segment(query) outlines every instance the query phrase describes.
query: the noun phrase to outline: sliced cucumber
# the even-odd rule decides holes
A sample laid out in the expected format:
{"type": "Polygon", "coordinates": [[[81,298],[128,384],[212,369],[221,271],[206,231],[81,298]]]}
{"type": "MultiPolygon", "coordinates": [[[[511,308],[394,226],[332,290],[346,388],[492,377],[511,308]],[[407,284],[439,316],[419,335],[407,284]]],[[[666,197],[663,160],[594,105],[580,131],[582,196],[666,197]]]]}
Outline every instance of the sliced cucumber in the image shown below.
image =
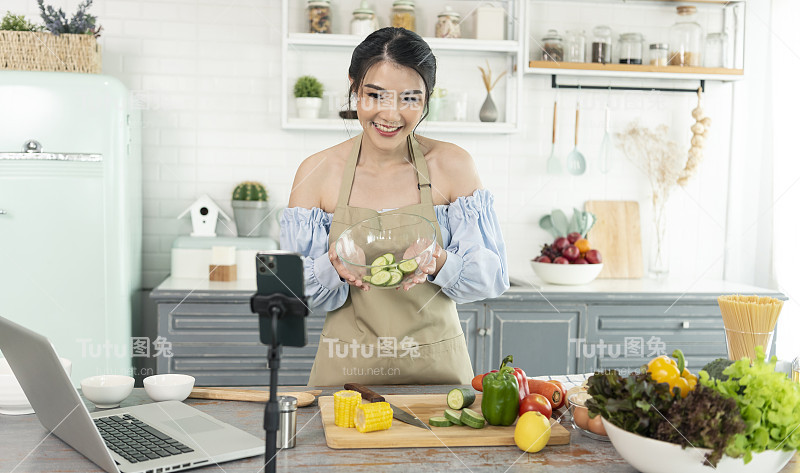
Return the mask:
{"type": "Polygon", "coordinates": [[[382,256],[374,260],[371,266],[371,275],[375,275],[381,271],[387,270],[386,265],[387,264],[385,258],[382,256]]]}
{"type": "Polygon", "coordinates": [[[404,274],[408,274],[413,272],[417,270],[418,265],[415,259],[409,259],[411,260],[406,260],[399,263],[398,267],[404,274]]]}
{"type": "Polygon", "coordinates": [[[383,286],[387,285],[391,278],[391,273],[388,271],[379,271],[372,274],[371,280],[371,284],[378,286],[383,286]]]}
{"type": "Polygon", "coordinates": [[[447,394],[447,402],[449,407],[456,410],[465,408],[470,406],[476,401],[476,396],[473,390],[469,388],[454,388],[447,394]]]}
{"type": "Polygon", "coordinates": [[[472,410],[467,408],[462,410],[460,419],[463,424],[473,428],[479,429],[484,427],[485,423],[483,416],[472,410]]]}
{"type": "Polygon", "coordinates": [[[395,258],[393,254],[391,253],[387,253],[381,256],[386,260],[386,264],[390,265],[395,263],[395,258]]]}
{"type": "Polygon", "coordinates": [[[393,286],[397,284],[399,284],[403,277],[403,275],[400,271],[396,270],[389,270],[388,273],[390,273],[391,277],[387,285],[389,286],[393,286]]]}
{"type": "Polygon", "coordinates": [[[444,413],[444,417],[452,423],[456,425],[463,425],[460,419],[461,417],[461,412],[455,410],[447,409],[444,413]]]}
{"type": "Polygon", "coordinates": [[[448,427],[454,425],[449,420],[444,417],[440,416],[434,416],[429,419],[429,424],[433,426],[440,427],[448,427]]]}
{"type": "Polygon", "coordinates": [[[362,279],[363,282],[370,283],[371,281],[371,276],[369,275],[364,275],[362,279]]]}

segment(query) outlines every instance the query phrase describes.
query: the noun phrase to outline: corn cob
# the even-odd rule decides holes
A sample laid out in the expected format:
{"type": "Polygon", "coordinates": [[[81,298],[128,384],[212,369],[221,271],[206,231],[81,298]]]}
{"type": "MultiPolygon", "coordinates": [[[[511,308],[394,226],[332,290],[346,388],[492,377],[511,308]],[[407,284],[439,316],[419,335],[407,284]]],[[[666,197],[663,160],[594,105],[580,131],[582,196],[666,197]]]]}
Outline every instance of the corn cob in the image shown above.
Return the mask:
{"type": "Polygon", "coordinates": [[[356,406],[355,421],[355,426],[358,431],[363,433],[368,432],[388,429],[391,427],[393,412],[388,402],[374,402],[376,403],[360,404],[356,406]]]}
{"type": "Polygon", "coordinates": [[[356,406],[361,402],[361,396],[358,392],[350,390],[344,390],[334,393],[334,403],[335,425],[342,427],[346,427],[350,428],[355,427],[354,420],[356,406]]]}

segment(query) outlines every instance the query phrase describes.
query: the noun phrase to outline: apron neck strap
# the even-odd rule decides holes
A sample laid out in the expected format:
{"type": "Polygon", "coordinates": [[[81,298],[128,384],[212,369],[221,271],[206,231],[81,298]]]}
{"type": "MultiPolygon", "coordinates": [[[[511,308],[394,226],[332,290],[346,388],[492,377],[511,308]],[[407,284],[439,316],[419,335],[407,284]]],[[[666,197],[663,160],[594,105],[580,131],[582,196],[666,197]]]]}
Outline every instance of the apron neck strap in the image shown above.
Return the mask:
{"type": "MultiPolygon", "coordinates": [[[[418,141],[410,135],[407,139],[408,148],[412,159],[412,164],[417,172],[418,186],[420,193],[420,202],[424,204],[432,204],[432,195],[428,169],[427,164],[420,149],[418,141]]],[[[343,172],[337,206],[340,207],[346,207],[349,201],[357,163],[362,143],[363,132],[355,138],[354,143],[343,172]]]]}

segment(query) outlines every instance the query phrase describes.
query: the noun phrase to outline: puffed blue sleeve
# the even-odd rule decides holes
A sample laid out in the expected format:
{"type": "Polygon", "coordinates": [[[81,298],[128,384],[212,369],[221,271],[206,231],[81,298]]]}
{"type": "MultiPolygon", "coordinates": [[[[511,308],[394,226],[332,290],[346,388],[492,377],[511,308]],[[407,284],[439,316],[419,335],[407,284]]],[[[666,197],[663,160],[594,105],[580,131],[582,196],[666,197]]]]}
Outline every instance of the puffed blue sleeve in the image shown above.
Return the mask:
{"type": "Polygon", "coordinates": [[[429,276],[431,282],[440,286],[445,294],[458,303],[465,303],[499,296],[510,287],[505,246],[497,215],[493,207],[494,197],[487,189],[477,189],[472,196],[460,197],[449,205],[436,206],[437,220],[440,224],[444,249],[448,252],[446,261],[434,279],[429,276]]]}
{"type": "Polygon", "coordinates": [[[321,308],[327,312],[341,307],[347,299],[349,287],[339,276],[328,256],[329,246],[328,242],[332,215],[325,212],[319,208],[308,209],[299,207],[285,209],[280,220],[280,249],[301,253],[304,257],[305,294],[308,298],[310,308],[321,308]]]}

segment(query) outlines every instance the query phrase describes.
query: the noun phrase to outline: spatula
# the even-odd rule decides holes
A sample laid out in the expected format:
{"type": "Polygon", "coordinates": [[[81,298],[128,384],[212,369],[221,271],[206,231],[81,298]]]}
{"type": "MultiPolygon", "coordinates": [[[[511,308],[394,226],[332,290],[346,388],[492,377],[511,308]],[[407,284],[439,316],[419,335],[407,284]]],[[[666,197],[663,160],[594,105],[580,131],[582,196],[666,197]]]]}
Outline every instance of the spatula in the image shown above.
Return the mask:
{"type": "Polygon", "coordinates": [[[566,162],[568,173],[575,175],[582,175],[586,169],[586,162],[584,157],[577,149],[578,142],[579,120],[580,102],[576,103],[575,140],[575,146],[567,157],[566,162]]]}
{"type": "Polygon", "coordinates": [[[554,102],[553,120],[552,131],[552,140],[551,153],[549,158],[547,162],[547,172],[550,174],[561,174],[561,166],[559,158],[555,154],[556,132],[557,106],[557,98],[554,102]]]}

